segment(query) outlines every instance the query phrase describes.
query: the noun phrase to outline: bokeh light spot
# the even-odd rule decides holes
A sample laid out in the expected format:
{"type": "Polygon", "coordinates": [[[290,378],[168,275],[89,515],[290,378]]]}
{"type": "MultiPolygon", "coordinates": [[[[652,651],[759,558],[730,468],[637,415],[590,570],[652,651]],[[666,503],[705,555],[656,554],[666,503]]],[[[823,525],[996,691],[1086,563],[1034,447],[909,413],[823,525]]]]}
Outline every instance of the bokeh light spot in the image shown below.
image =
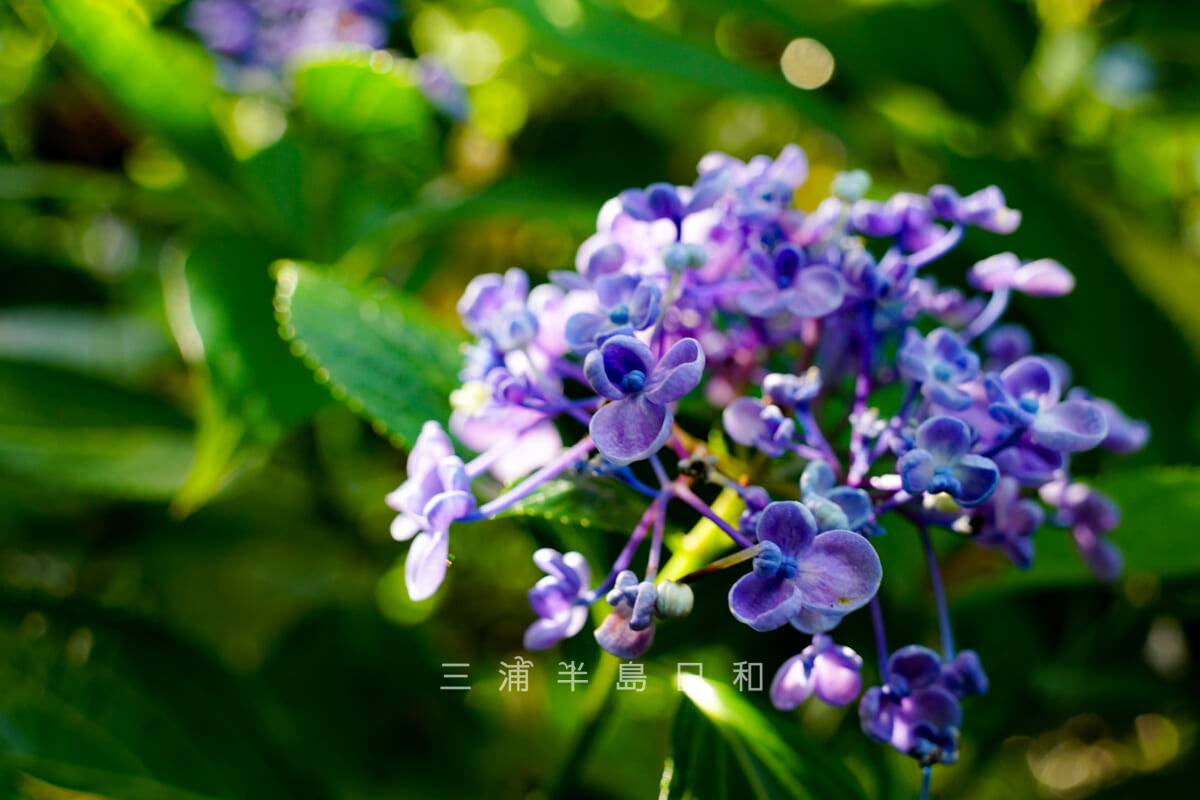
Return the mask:
{"type": "Polygon", "coordinates": [[[790,42],[785,49],[780,60],[781,69],[786,80],[793,85],[803,89],[816,89],[827,83],[832,77],[834,70],[834,57],[827,47],[812,38],[799,38],[790,42]]]}

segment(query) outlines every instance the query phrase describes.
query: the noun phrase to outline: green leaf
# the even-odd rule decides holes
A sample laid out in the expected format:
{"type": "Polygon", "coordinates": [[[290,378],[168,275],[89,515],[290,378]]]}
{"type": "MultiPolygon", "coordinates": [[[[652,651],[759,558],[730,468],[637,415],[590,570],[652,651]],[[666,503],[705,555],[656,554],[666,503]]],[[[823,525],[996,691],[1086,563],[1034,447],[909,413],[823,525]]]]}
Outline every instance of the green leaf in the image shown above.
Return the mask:
{"type": "Polygon", "coordinates": [[[192,441],[187,421],[179,412],[157,398],[82,376],[30,364],[0,364],[0,470],[52,486],[113,497],[136,499],[163,499],[171,496],[185,480],[192,458],[192,441]]]}
{"type": "Polygon", "coordinates": [[[146,623],[107,612],[30,597],[0,597],[0,771],[0,787],[14,770],[77,790],[99,792],[119,798],[191,798],[196,795],[247,800],[272,797],[321,798],[327,795],[281,754],[239,687],[205,654],[146,623]]]}
{"type": "Polygon", "coordinates": [[[256,240],[228,232],[199,238],[180,270],[170,266],[165,272],[166,303],[182,350],[199,371],[199,405],[195,463],[186,483],[175,500],[175,510],[186,513],[209,500],[229,479],[246,457],[277,441],[285,433],[308,418],[329,399],[306,370],[289,355],[287,345],[278,338],[272,310],[274,283],[268,271],[276,251],[256,240]]]}
{"type": "Polygon", "coordinates": [[[334,397],[372,422],[377,432],[412,442],[426,420],[444,420],[449,414],[449,393],[455,388],[461,336],[446,329],[418,301],[381,284],[370,287],[350,285],[311,266],[289,261],[278,264],[275,306],[281,334],[315,374],[318,382],[327,383],[334,397]]]}
{"type": "Polygon", "coordinates": [[[327,60],[309,61],[299,68],[295,77],[295,100],[298,111],[315,124],[337,134],[348,136],[366,136],[386,134],[406,140],[409,145],[428,145],[434,133],[429,106],[403,61],[376,53],[350,53],[327,60]]]}
{"type": "MultiPolygon", "coordinates": [[[[1116,473],[1085,482],[1095,486],[1114,500],[1121,509],[1122,522],[1109,536],[1124,554],[1126,574],[1150,573],[1164,580],[1188,578],[1200,575],[1200,549],[1182,546],[1200,518],[1200,467],[1164,467],[1116,473]]],[[[1078,585],[1097,585],[1095,577],[1084,567],[1073,546],[1069,532],[1048,526],[1036,533],[1034,564],[1029,571],[1018,570],[1005,563],[995,572],[976,572],[956,587],[955,595],[965,598],[981,598],[998,592],[1078,585]]],[[[972,550],[963,549],[964,557],[974,557],[972,550]]]]}
{"type": "Polygon", "coordinates": [[[635,21],[625,14],[589,2],[577,7],[578,21],[568,24],[564,18],[553,23],[542,10],[546,6],[536,0],[512,0],[511,5],[522,14],[544,43],[550,46],[558,57],[601,70],[607,75],[615,71],[650,80],[667,79],[711,91],[775,96],[788,101],[800,109],[807,118],[836,134],[841,134],[843,125],[830,104],[817,94],[801,92],[784,81],[780,73],[768,74],[728,60],[714,50],[635,21]]]}
{"type": "Polygon", "coordinates": [[[569,480],[561,479],[548,482],[528,497],[499,516],[503,517],[516,516],[544,520],[555,526],[578,528],[590,528],[606,532],[627,534],[634,529],[652,500],[617,481],[579,476],[569,480]]]}
{"type": "Polygon", "coordinates": [[[796,728],[794,719],[778,714],[779,726],[731,687],[686,674],[679,684],[684,696],[677,713],[672,738],[669,793],[671,800],[706,800],[712,798],[759,798],[763,800],[785,798],[853,800],[866,797],[855,778],[847,771],[836,754],[827,751],[796,728]]]}
{"type": "Polygon", "coordinates": [[[56,29],[59,41],[138,123],[178,148],[179,152],[217,176],[229,179],[234,165],[213,114],[214,103],[224,96],[215,86],[213,65],[197,45],[156,31],[150,25],[143,10],[130,0],[41,0],[56,29]]]}

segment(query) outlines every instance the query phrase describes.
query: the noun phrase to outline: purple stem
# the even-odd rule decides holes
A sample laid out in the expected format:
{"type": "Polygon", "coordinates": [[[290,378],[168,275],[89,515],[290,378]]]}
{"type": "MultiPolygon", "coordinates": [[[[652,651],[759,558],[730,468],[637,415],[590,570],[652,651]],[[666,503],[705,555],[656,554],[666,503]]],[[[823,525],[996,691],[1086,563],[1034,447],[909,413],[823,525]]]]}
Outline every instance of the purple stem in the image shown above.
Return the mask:
{"type": "Polygon", "coordinates": [[[881,678],[886,681],[887,670],[886,669],[889,656],[882,610],[878,595],[877,593],[870,602],[871,617],[875,636],[877,656],[881,678]]]}
{"type": "Polygon", "coordinates": [[[865,301],[860,308],[860,339],[861,357],[859,373],[855,385],[855,400],[851,417],[856,421],[853,425],[850,448],[852,456],[851,475],[847,485],[857,487],[861,481],[861,476],[855,473],[866,473],[862,466],[868,456],[863,438],[861,421],[867,407],[867,401],[870,390],[870,372],[874,354],[873,349],[874,338],[871,329],[873,314],[873,301],[865,301]]]}
{"type": "Polygon", "coordinates": [[[536,471],[515,487],[480,507],[462,519],[462,521],[475,521],[489,518],[508,509],[531,494],[541,485],[574,465],[595,447],[590,436],[585,436],[582,440],[567,450],[553,461],[536,471]]]}
{"type": "Polygon", "coordinates": [[[960,224],[955,224],[950,230],[937,241],[923,249],[909,256],[906,260],[914,272],[924,266],[942,257],[957,245],[963,239],[964,227],[960,224]]]}
{"type": "Polygon", "coordinates": [[[899,490],[890,498],[874,509],[874,514],[878,517],[912,499],[914,496],[903,490],[899,490]]]}
{"type": "Polygon", "coordinates": [[[1007,308],[1010,297],[1010,290],[1006,287],[1000,287],[994,291],[988,303],[975,319],[971,321],[961,333],[961,337],[964,344],[969,342],[990,328],[1004,313],[1007,308]]]}
{"type": "Polygon", "coordinates": [[[666,504],[664,501],[661,513],[656,514],[648,559],[645,580],[653,582],[658,574],[660,557],[665,529],[666,504]]]}
{"type": "Polygon", "coordinates": [[[700,498],[693,493],[687,486],[677,485],[674,489],[674,494],[723,531],[736,543],[743,548],[750,547],[753,543],[718,515],[700,498]]]}
{"type": "Polygon", "coordinates": [[[931,582],[937,608],[939,627],[941,637],[943,662],[948,663],[955,658],[955,648],[951,624],[944,586],[937,560],[926,526],[920,524],[919,529],[922,543],[927,559],[931,582]]]}
{"type": "MultiPolygon", "coordinates": [[[[805,407],[797,407],[794,413],[795,417],[801,426],[809,445],[815,446],[819,451],[819,455],[822,459],[827,461],[839,478],[844,474],[840,462],[828,441],[823,434],[817,421],[809,408],[805,407]]],[[[812,456],[805,456],[811,460],[812,456]]]]}
{"type": "Polygon", "coordinates": [[[590,605],[602,597],[612,588],[619,573],[628,568],[638,547],[655,519],[662,516],[661,510],[669,496],[665,491],[657,497],[647,508],[623,549],[619,554],[610,572],[601,585],[585,596],[585,602],[590,605]]]}

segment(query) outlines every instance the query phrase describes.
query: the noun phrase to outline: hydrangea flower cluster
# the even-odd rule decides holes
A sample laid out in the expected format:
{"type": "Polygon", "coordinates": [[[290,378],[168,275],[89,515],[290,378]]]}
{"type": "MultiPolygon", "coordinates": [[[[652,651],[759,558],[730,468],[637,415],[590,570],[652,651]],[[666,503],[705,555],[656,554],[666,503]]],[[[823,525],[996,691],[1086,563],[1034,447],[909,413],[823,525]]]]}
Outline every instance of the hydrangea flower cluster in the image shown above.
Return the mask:
{"type": "Polygon", "coordinates": [[[186,22],[209,50],[243,67],[260,67],[272,72],[280,71],[293,56],[308,49],[338,44],[354,44],[374,48],[382,47],[387,42],[389,25],[398,14],[391,0],[194,0],[187,9],[186,22]]]}
{"type": "Polygon", "coordinates": [[[448,431],[477,456],[465,464],[455,455],[447,432],[431,421],[413,448],[407,481],[387,499],[397,511],[396,539],[415,537],[407,558],[407,586],[414,600],[432,596],[444,579],[451,523],[483,520],[511,508],[554,477],[598,474],[646,497],[646,511],[606,576],[595,585],[583,556],[540,549],[533,558],[546,575],[529,592],[535,620],[524,637],[527,648],[543,649],[581,631],[593,603],[612,606],[594,637],[605,650],[627,660],[647,652],[659,621],[687,616],[699,580],[725,568],[745,570],[728,593],[730,615],[758,632],[789,628],[811,637],[811,643],[781,666],[771,686],[772,702],[786,710],[814,695],[837,706],[858,700],[863,732],[916,759],[923,769],[957,760],[964,697],[985,692],[989,683],[976,653],[956,650],[930,529],[946,529],[1005,555],[1021,570],[1034,562],[1034,534],[1047,523],[1068,530],[1084,562],[1104,581],[1117,578],[1122,559],[1106,535],[1118,522],[1114,503],[1071,477],[1071,454],[1099,447],[1127,454],[1145,444],[1149,431],[1111,404],[1074,387],[1063,361],[1035,353],[1027,330],[1000,323],[1013,293],[1052,298],[1072,290],[1074,277],[1058,262],[997,254],[968,269],[969,292],[941,287],[921,270],[954,250],[970,227],[1006,235],[1021,221],[995,186],[964,196],[944,185],[879,201],[862,199],[870,180],[862,171],[837,176],[830,195],[808,214],[793,207],[793,193],[808,177],[805,154],[791,145],[774,159],[763,156],[745,162],[717,152],[704,157],[691,187],[660,183],[622,193],[601,208],[596,232],[578,249],[575,270],[552,273],[548,283],[532,288],[522,270],[473,279],[457,309],[476,341],[468,347],[448,431]],[[941,636],[941,651],[912,644],[889,653],[878,592],[884,570],[872,541],[899,520],[894,535],[911,535],[926,554],[941,636]],[[667,508],[679,502],[713,525],[737,551],[671,580],[659,580],[667,508]],[[862,691],[861,657],[832,637],[844,617],[867,606],[874,624],[882,684],[862,691]],[[478,505],[470,483],[488,470],[512,488],[478,505]],[[698,426],[717,421],[739,457],[711,453],[698,426]],[[638,571],[633,560],[649,536],[645,567],[638,571]]]}
{"type": "MultiPolygon", "coordinates": [[[[391,24],[400,16],[399,3],[392,0],[193,0],[186,9],[185,23],[226,69],[226,76],[236,87],[271,86],[294,60],[309,53],[345,46],[376,50],[387,44],[391,24]]],[[[407,63],[415,82],[428,101],[442,113],[456,120],[464,120],[470,115],[470,105],[465,88],[437,58],[422,56],[407,63]]]]}

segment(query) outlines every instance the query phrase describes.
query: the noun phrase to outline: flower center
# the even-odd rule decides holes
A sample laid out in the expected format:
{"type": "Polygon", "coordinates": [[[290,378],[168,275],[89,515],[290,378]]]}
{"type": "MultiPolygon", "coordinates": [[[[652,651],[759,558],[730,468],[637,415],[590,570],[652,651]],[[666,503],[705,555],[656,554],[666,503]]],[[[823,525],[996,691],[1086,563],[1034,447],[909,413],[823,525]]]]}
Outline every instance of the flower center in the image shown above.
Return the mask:
{"type": "Polygon", "coordinates": [[[634,369],[625,374],[621,380],[621,388],[627,393],[635,393],[643,390],[646,380],[646,376],[644,372],[640,370],[634,369]]]}
{"type": "Polygon", "coordinates": [[[1024,411],[1031,414],[1036,413],[1039,409],[1039,404],[1037,399],[1033,397],[1022,397],[1018,402],[1019,407],[1024,411]]]}
{"type": "Polygon", "coordinates": [[[624,325],[628,323],[630,318],[630,311],[626,304],[619,304],[609,313],[609,318],[612,323],[618,325],[624,325]]]}
{"type": "Polygon", "coordinates": [[[932,369],[933,377],[940,382],[946,382],[950,380],[953,374],[951,366],[944,362],[940,362],[932,369]]]}
{"type": "Polygon", "coordinates": [[[786,580],[794,578],[798,573],[799,562],[796,556],[784,554],[776,544],[768,540],[759,544],[760,549],[753,562],[754,573],[763,578],[775,578],[786,580]]]}

